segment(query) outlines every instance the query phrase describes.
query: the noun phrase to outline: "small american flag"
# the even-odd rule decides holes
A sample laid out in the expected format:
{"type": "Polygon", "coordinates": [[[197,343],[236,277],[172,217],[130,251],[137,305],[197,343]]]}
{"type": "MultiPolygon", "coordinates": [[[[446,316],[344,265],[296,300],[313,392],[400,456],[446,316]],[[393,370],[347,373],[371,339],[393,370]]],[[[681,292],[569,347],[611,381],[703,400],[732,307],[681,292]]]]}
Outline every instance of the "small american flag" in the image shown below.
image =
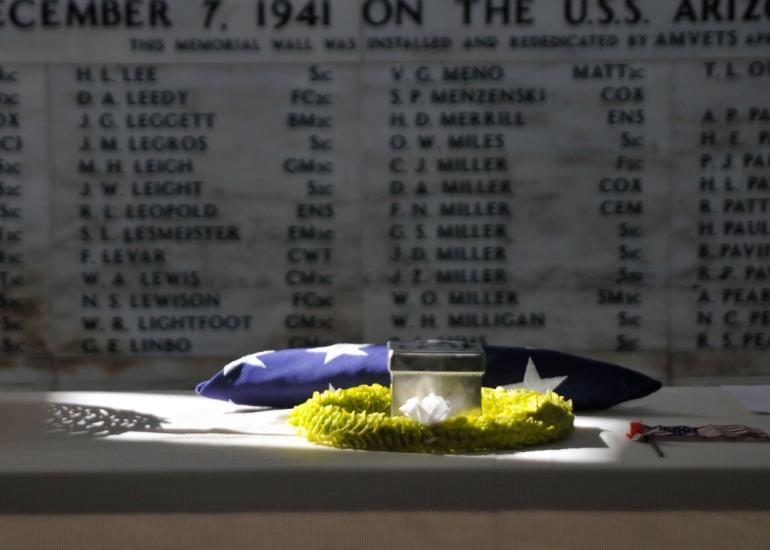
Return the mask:
{"type": "Polygon", "coordinates": [[[714,425],[710,424],[696,428],[700,436],[708,438],[716,438],[739,439],[770,441],[770,436],[762,430],[742,425],[714,425]]]}
{"type": "Polygon", "coordinates": [[[656,425],[652,426],[636,421],[631,423],[630,431],[626,436],[633,440],[645,440],[653,436],[657,438],[708,439],[738,440],[751,441],[770,441],[770,436],[763,430],[743,425],[732,424],[728,425],[719,425],[711,424],[699,426],[673,425],[675,426],[656,425]]]}

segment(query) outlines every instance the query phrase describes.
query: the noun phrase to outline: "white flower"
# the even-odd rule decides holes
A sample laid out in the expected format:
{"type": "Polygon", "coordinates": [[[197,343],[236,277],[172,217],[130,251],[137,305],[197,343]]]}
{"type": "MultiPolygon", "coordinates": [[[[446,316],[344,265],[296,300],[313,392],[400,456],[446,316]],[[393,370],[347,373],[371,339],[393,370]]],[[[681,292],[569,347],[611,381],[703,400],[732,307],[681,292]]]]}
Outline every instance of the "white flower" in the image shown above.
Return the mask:
{"type": "Polygon", "coordinates": [[[398,409],[407,416],[423,424],[428,425],[437,423],[447,419],[449,415],[450,405],[444,398],[433,393],[422,398],[414,396],[407,401],[398,409]]]}

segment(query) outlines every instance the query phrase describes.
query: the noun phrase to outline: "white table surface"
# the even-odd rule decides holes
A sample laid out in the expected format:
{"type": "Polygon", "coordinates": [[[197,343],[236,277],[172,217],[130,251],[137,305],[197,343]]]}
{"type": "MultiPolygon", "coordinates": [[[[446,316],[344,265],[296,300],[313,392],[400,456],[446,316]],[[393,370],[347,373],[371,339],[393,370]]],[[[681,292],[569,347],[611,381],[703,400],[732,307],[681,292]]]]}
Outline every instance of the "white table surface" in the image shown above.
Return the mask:
{"type": "Polygon", "coordinates": [[[770,431],[770,416],[748,412],[725,390],[712,387],[665,388],[647,398],[622,404],[609,410],[576,415],[575,434],[559,442],[522,451],[487,454],[435,455],[339,450],[316,446],[296,436],[286,422],[287,410],[263,410],[177,393],[54,392],[46,394],[0,393],[2,450],[0,457],[0,513],[25,513],[166,511],[193,512],[256,510],[512,510],[516,509],[615,510],[770,510],[770,442],[674,441],[661,443],[665,457],[660,459],[648,445],[629,441],[625,435],[632,419],[651,424],[746,424],[770,431]],[[151,415],[163,419],[158,432],[133,431],[104,437],[40,437],[19,428],[30,403],[42,398],[50,402],[106,407],[151,415]]]}

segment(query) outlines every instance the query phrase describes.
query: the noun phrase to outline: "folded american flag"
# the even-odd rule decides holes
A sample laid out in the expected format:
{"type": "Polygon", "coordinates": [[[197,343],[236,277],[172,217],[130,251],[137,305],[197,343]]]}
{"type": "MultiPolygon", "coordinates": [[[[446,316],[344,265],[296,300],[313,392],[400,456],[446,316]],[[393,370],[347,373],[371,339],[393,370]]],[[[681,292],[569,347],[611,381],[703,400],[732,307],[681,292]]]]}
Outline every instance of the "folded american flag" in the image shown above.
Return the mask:
{"type": "MultiPolygon", "coordinates": [[[[390,382],[386,345],[340,343],[322,347],[259,351],[232,361],[196,387],[197,394],[210,398],[226,400],[239,404],[278,407],[290,407],[306,401],[315,391],[323,391],[331,385],[336,388],[346,388],[362,384],[380,383],[387,386],[390,382]]],[[[662,383],[641,373],[608,363],[551,350],[517,347],[485,346],[486,366],[483,382],[485,386],[525,387],[542,391],[550,389],[571,400],[574,410],[604,409],[627,400],[641,398],[659,389],[662,383]]]]}
{"type": "Polygon", "coordinates": [[[630,423],[630,431],[626,436],[635,441],[645,441],[652,437],[660,438],[707,439],[770,441],[770,435],[760,429],[737,424],[723,425],[717,425],[711,424],[699,426],[676,425],[672,426],[658,425],[651,426],[637,421],[630,423]]]}

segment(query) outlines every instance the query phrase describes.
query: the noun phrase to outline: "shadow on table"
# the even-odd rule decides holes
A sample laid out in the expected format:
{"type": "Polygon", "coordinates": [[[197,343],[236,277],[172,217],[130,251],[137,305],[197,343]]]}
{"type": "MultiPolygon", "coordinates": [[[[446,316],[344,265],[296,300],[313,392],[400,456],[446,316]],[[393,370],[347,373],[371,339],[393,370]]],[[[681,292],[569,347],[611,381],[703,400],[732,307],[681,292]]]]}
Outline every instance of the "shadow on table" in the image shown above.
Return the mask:
{"type": "MultiPolygon", "coordinates": [[[[244,432],[220,428],[198,429],[180,429],[164,428],[162,424],[168,421],[157,416],[124,409],[116,409],[107,407],[53,402],[46,404],[46,431],[50,434],[62,434],[94,438],[99,438],[131,432],[142,432],[176,434],[223,434],[246,435],[262,435],[254,432],[244,432]]],[[[274,436],[280,434],[268,434],[274,436]]]]}
{"type": "Polygon", "coordinates": [[[561,450],[566,449],[607,448],[609,447],[599,435],[604,431],[598,428],[580,427],[576,427],[572,435],[562,440],[548,444],[538,446],[531,449],[536,450],[561,450]]]}
{"type": "Polygon", "coordinates": [[[609,447],[600,435],[604,431],[598,428],[580,427],[576,427],[571,435],[563,439],[549,443],[538,445],[534,445],[512,450],[492,452],[470,453],[458,453],[450,456],[465,457],[475,457],[487,455],[495,455],[500,456],[517,454],[530,452],[556,450],[597,449],[607,449],[609,447]]]}

